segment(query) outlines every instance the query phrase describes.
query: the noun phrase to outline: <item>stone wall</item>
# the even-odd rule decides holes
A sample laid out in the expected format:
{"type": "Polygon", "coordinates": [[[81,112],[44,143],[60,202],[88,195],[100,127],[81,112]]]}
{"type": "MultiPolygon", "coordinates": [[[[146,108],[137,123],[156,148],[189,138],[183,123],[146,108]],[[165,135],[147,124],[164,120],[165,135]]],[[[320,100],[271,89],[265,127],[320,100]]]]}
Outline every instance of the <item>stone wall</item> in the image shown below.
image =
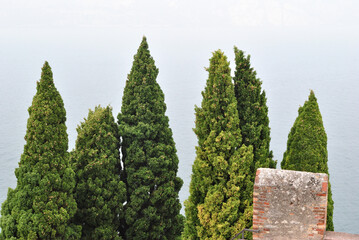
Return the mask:
{"type": "Polygon", "coordinates": [[[253,230],[261,230],[253,235],[253,239],[274,239],[278,240],[285,239],[323,239],[325,231],[326,223],[328,177],[326,174],[270,169],[261,168],[257,170],[254,188],[253,199],[253,230]]]}

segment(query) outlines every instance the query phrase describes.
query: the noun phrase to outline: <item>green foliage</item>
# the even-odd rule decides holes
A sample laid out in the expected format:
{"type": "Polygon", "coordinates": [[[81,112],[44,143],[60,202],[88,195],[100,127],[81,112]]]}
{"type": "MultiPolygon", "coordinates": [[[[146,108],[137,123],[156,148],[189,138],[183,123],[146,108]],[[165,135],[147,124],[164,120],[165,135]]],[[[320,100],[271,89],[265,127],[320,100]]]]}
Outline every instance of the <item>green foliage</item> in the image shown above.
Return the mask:
{"type": "MultiPolygon", "coordinates": [[[[311,91],[308,99],[303,106],[298,109],[298,116],[288,136],[287,149],[283,156],[283,160],[281,163],[281,168],[291,170],[304,171],[329,174],[328,169],[327,136],[323,124],[322,118],[317,101],[313,91],[311,91]]],[[[327,231],[334,231],[333,218],[334,201],[333,203],[330,183],[328,189],[328,199],[327,222],[327,231]]]]}
{"type": "Polygon", "coordinates": [[[181,179],[176,176],[178,168],[178,160],[168,118],[165,114],[166,108],[163,92],[156,81],[158,71],[150,54],[146,38],[143,39],[134,59],[132,68],[127,80],[124,92],[121,112],[118,116],[120,134],[123,139],[121,149],[123,155],[124,171],[123,179],[127,188],[127,203],[125,207],[125,214],[126,224],[125,235],[126,239],[175,239],[180,235],[183,228],[183,216],[179,214],[181,206],[177,195],[183,183],[181,179]]]}
{"type": "Polygon", "coordinates": [[[73,168],[76,173],[76,185],[74,194],[78,207],[75,217],[75,223],[82,226],[82,239],[121,239],[118,233],[124,217],[123,206],[126,196],[125,184],[120,179],[120,173],[121,169],[119,149],[120,145],[118,133],[118,127],[112,114],[112,109],[109,107],[104,108],[100,107],[96,107],[94,111],[89,111],[88,117],[77,129],[78,135],[76,143],[76,147],[71,157],[73,168]]]}
{"type": "MultiPolygon", "coordinates": [[[[265,91],[261,89],[262,82],[256,76],[256,72],[251,66],[250,59],[250,55],[245,56],[244,52],[235,47],[234,46],[235,56],[235,65],[236,63],[235,75],[233,79],[234,83],[234,90],[237,101],[237,105],[239,120],[239,126],[241,130],[243,144],[253,147],[253,160],[250,164],[250,178],[253,183],[254,181],[257,168],[275,168],[277,163],[277,162],[273,160],[273,154],[270,150],[270,133],[268,113],[268,108],[266,104],[267,99],[266,98],[265,91]]],[[[248,185],[248,188],[242,196],[241,201],[243,203],[247,201],[250,202],[250,207],[252,204],[253,196],[252,198],[253,190],[252,185],[248,185]]],[[[249,229],[252,225],[252,219],[245,225],[249,229]]],[[[240,207],[243,213],[246,205],[240,207]]]]}
{"type": "Polygon", "coordinates": [[[254,180],[256,169],[260,167],[265,168],[275,168],[277,162],[273,160],[273,153],[269,150],[270,140],[270,133],[267,102],[265,91],[261,89],[262,82],[256,76],[256,71],[251,67],[250,60],[250,55],[245,56],[244,52],[235,47],[235,60],[236,66],[235,75],[233,79],[234,83],[234,89],[237,102],[238,113],[240,121],[239,126],[240,126],[243,142],[247,146],[252,145],[254,157],[252,169],[253,169],[252,176],[254,180]]]}
{"type": "Polygon", "coordinates": [[[182,239],[229,239],[244,228],[251,215],[250,201],[241,202],[242,194],[248,194],[243,189],[252,188],[253,184],[248,177],[251,171],[250,166],[253,159],[252,147],[247,147],[242,144],[242,137],[240,132],[236,98],[234,94],[234,88],[231,80],[229,64],[225,55],[219,50],[214,52],[208,69],[209,75],[205,89],[202,93],[203,98],[201,107],[195,107],[196,117],[196,126],[194,131],[198,139],[198,145],[196,149],[196,158],[193,166],[190,187],[190,196],[185,203],[186,221],[182,239]],[[246,204],[245,212],[240,211],[246,204]]]}
{"type": "Polygon", "coordinates": [[[74,171],[70,168],[67,150],[68,146],[68,137],[66,131],[66,114],[61,96],[54,85],[52,72],[50,67],[46,61],[43,67],[40,81],[37,84],[37,92],[29,109],[29,118],[27,124],[27,130],[25,138],[26,142],[19,166],[15,171],[17,179],[17,187],[13,190],[9,188],[8,197],[2,206],[1,215],[1,238],[8,239],[78,239],[81,234],[81,227],[70,223],[71,218],[75,215],[77,207],[72,193],[75,186],[74,171]]]}

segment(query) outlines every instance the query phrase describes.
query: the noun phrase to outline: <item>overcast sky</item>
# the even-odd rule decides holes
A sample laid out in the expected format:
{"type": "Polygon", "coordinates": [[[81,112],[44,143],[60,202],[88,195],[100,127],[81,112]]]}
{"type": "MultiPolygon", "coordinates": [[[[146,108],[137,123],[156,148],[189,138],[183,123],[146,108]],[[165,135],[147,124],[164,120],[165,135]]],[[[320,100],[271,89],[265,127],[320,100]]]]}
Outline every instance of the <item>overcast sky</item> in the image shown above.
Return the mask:
{"type": "Polygon", "coordinates": [[[292,26],[311,27],[315,26],[330,27],[353,27],[358,25],[359,19],[359,1],[353,0],[221,0],[113,0],[5,0],[1,0],[0,17],[0,27],[4,28],[25,27],[100,27],[104,26],[133,27],[156,27],[163,28],[167,27],[192,28],[232,27],[236,26],[244,27],[292,26]]]}

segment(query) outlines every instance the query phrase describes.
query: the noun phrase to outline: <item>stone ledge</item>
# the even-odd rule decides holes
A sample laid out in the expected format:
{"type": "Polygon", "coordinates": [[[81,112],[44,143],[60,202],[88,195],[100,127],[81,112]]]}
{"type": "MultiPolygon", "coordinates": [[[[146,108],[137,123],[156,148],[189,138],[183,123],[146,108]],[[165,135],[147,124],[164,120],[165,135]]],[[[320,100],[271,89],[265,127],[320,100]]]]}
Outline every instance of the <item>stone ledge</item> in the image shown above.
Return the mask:
{"type": "Polygon", "coordinates": [[[327,231],[326,230],[324,240],[359,240],[359,234],[353,234],[337,232],[327,231]]]}

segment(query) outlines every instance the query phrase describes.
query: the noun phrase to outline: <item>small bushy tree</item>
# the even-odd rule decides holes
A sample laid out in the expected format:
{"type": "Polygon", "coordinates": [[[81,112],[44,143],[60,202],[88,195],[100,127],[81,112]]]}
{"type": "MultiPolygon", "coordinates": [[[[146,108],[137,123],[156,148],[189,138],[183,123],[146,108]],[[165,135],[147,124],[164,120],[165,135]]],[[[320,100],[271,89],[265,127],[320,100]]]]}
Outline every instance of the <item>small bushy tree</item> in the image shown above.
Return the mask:
{"type": "Polygon", "coordinates": [[[75,186],[75,176],[74,172],[70,166],[67,150],[68,146],[68,136],[66,132],[66,113],[64,107],[63,101],[53,82],[53,75],[49,65],[46,61],[43,67],[40,81],[37,84],[37,92],[33,99],[32,104],[28,109],[29,117],[27,124],[27,130],[25,138],[26,142],[19,166],[15,171],[17,179],[17,185],[15,189],[9,189],[8,196],[2,206],[1,213],[1,238],[6,239],[78,239],[81,234],[81,227],[70,223],[77,209],[76,203],[73,197],[73,190],[75,186]]]}
{"type": "Polygon", "coordinates": [[[190,195],[185,204],[186,219],[183,239],[229,239],[244,228],[251,214],[248,201],[241,203],[242,195],[250,194],[244,191],[254,186],[248,177],[253,159],[252,147],[247,147],[242,144],[242,138],[239,126],[239,120],[237,108],[237,102],[234,93],[234,89],[230,73],[229,63],[224,53],[219,50],[214,52],[207,70],[209,74],[205,89],[202,93],[203,99],[200,107],[195,107],[196,125],[194,131],[198,139],[198,145],[196,149],[196,158],[193,166],[190,187],[190,195]],[[241,205],[247,205],[245,213],[241,211],[241,205]]]}
{"type": "MultiPolygon", "coordinates": [[[[317,100],[313,91],[311,91],[308,99],[298,111],[298,115],[288,136],[287,149],[283,157],[281,164],[282,169],[313,172],[318,173],[324,173],[329,174],[328,167],[327,138],[317,100]]],[[[333,216],[334,203],[332,199],[332,195],[330,183],[329,182],[328,189],[327,225],[327,231],[334,231],[333,216]]]]}
{"type": "Polygon", "coordinates": [[[77,129],[78,135],[76,143],[76,147],[71,156],[73,167],[76,173],[76,185],[74,195],[78,205],[78,209],[75,218],[75,223],[82,226],[82,239],[121,239],[118,233],[120,229],[123,218],[123,204],[126,198],[126,192],[125,185],[120,179],[120,173],[121,167],[119,149],[120,145],[118,133],[118,127],[115,121],[110,107],[103,108],[99,106],[93,111],[90,110],[87,118],[77,129]]]}
{"type": "Polygon", "coordinates": [[[118,116],[120,134],[122,138],[121,149],[123,156],[124,172],[123,179],[127,188],[127,202],[125,206],[125,216],[126,222],[125,235],[126,239],[175,239],[179,237],[183,229],[183,217],[180,213],[181,205],[179,201],[178,194],[183,182],[177,175],[178,161],[175,144],[173,140],[168,118],[165,114],[166,108],[163,92],[156,81],[158,70],[153,59],[150,54],[145,36],[134,58],[132,69],[127,80],[123,95],[121,112],[118,116]]]}

